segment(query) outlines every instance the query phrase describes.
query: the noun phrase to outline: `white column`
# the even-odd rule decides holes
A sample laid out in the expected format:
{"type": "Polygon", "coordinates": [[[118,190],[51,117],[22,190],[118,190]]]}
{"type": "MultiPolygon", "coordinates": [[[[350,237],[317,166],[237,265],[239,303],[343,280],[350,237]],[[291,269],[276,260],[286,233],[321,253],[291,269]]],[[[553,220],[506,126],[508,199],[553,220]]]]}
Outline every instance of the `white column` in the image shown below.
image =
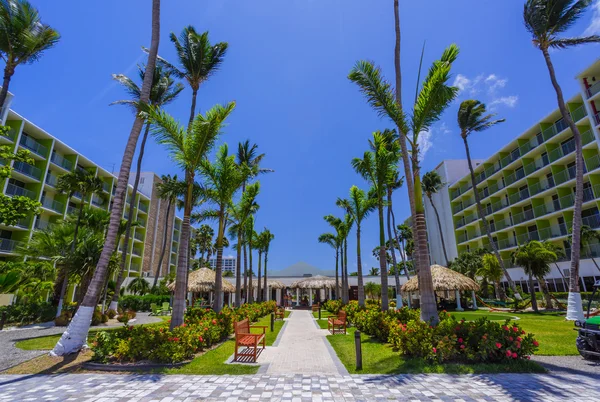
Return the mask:
{"type": "Polygon", "coordinates": [[[313,290],[311,287],[309,290],[309,305],[312,306],[313,302],[313,290]]]}
{"type": "Polygon", "coordinates": [[[457,290],[455,290],[455,294],[457,305],[456,311],[464,311],[461,305],[460,296],[460,292],[457,290]]]}
{"type": "Polygon", "coordinates": [[[270,286],[267,286],[267,293],[265,302],[266,301],[270,301],[271,297],[271,290],[270,286]]]}
{"type": "Polygon", "coordinates": [[[299,288],[296,288],[296,306],[299,306],[300,299],[300,295],[299,288]]]}
{"type": "Polygon", "coordinates": [[[472,294],[473,307],[476,311],[478,309],[476,297],[475,291],[473,289],[472,294]]]}
{"type": "Polygon", "coordinates": [[[332,300],[332,288],[329,288],[328,295],[328,299],[331,300],[332,300]]]}
{"type": "Polygon", "coordinates": [[[411,304],[411,293],[409,292],[407,296],[407,302],[409,310],[411,307],[412,309],[411,304]]]}
{"type": "Polygon", "coordinates": [[[399,309],[403,307],[403,302],[401,293],[398,289],[396,292],[396,309],[399,309]]]}

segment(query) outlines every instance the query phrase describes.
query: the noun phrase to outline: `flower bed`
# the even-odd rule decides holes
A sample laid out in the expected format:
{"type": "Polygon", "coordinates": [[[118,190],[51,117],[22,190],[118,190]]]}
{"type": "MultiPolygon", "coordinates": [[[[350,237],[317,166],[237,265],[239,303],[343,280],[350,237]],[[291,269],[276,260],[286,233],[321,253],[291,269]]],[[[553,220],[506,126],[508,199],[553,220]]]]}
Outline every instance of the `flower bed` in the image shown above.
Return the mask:
{"type": "MultiPolygon", "coordinates": [[[[383,312],[371,305],[362,308],[354,301],[343,307],[347,314],[349,322],[362,332],[380,341],[389,343],[404,356],[421,358],[432,361],[443,362],[496,363],[527,359],[537,350],[539,345],[532,334],[526,334],[517,323],[507,320],[503,324],[483,318],[468,322],[458,320],[444,311],[439,313],[440,322],[438,326],[434,327],[420,320],[420,311],[404,308],[394,311],[383,312]]],[[[338,306],[332,305],[332,309],[338,306]]]]}
{"type": "Polygon", "coordinates": [[[274,311],[276,306],[275,302],[266,302],[261,304],[245,305],[238,309],[225,308],[219,313],[204,309],[190,309],[186,315],[185,322],[182,326],[169,330],[168,325],[160,326],[125,326],[116,330],[99,332],[92,343],[91,349],[94,353],[93,361],[100,362],[130,362],[149,361],[161,363],[176,363],[192,358],[195,354],[223,340],[233,331],[233,322],[248,318],[253,321],[274,311]]]}

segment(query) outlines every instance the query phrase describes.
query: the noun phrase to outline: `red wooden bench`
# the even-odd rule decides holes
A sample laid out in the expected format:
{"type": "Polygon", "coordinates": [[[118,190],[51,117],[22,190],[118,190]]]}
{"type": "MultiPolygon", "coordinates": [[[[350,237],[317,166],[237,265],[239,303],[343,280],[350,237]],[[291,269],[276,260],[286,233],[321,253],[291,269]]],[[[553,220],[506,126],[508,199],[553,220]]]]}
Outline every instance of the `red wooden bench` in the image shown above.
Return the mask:
{"type": "Polygon", "coordinates": [[[265,333],[267,326],[250,326],[250,323],[248,319],[243,320],[235,323],[235,346],[234,361],[238,361],[238,357],[249,357],[253,358],[253,362],[256,362],[258,349],[259,346],[262,342],[262,349],[266,348],[266,337],[265,333]],[[251,333],[251,328],[262,328],[262,333],[257,334],[251,333]],[[239,352],[240,347],[244,347],[244,350],[249,349],[253,350],[250,352],[239,352]]]}
{"type": "Polygon", "coordinates": [[[282,307],[278,308],[277,308],[275,312],[275,320],[279,319],[283,320],[285,317],[285,309],[282,307]]]}
{"type": "Polygon", "coordinates": [[[345,311],[341,310],[338,314],[338,316],[330,317],[328,319],[328,329],[334,336],[336,333],[336,328],[340,333],[343,328],[343,333],[346,334],[347,320],[347,315],[345,311]]]}
{"type": "Polygon", "coordinates": [[[312,312],[317,312],[319,309],[319,304],[313,304],[312,307],[312,312]]]}

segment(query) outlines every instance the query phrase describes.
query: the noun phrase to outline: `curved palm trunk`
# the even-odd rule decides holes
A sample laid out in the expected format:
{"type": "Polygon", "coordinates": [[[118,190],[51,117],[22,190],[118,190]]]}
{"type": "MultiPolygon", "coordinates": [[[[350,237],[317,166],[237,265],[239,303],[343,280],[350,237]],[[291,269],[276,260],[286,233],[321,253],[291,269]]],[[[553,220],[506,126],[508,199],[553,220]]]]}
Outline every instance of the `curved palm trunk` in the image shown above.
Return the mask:
{"type": "Polygon", "coordinates": [[[493,252],[497,259],[511,290],[513,291],[515,299],[520,300],[522,299],[517,289],[515,284],[506,268],[498,250],[497,245],[493,240],[488,223],[482,208],[480,198],[477,189],[475,176],[470,154],[467,138],[464,134],[462,136],[465,147],[470,175],[474,195],[477,207],[478,214],[483,224],[485,232],[493,252]]]}
{"type": "Polygon", "coordinates": [[[538,275],[537,279],[541,289],[544,296],[545,301],[546,305],[546,309],[553,309],[554,307],[552,298],[548,289],[548,287],[544,278],[539,276],[538,275]]]}
{"type": "Polygon", "coordinates": [[[238,232],[237,252],[236,267],[236,292],[235,305],[238,309],[241,305],[241,288],[242,284],[241,277],[241,253],[242,231],[241,228],[238,232]]]}
{"type": "Polygon", "coordinates": [[[215,278],[215,292],[214,311],[218,313],[222,310],[223,304],[222,279],[222,267],[223,245],[223,240],[225,229],[225,207],[221,205],[219,213],[220,216],[217,242],[217,256],[215,278]]]}
{"type": "Polygon", "coordinates": [[[121,258],[121,265],[117,281],[116,282],[115,291],[109,309],[117,310],[120,290],[125,277],[125,272],[127,257],[128,246],[131,235],[131,226],[133,219],[136,198],[140,179],[143,156],[144,156],[145,146],[148,136],[150,128],[150,123],[147,121],[145,130],[140,147],[136,168],[136,174],[132,191],[131,200],[128,212],[128,217],[125,231],[124,246],[123,252],[121,258]]]}
{"type": "Polygon", "coordinates": [[[531,302],[532,308],[535,313],[539,312],[535,293],[534,287],[532,274],[530,273],[528,277],[528,281],[529,291],[531,298],[531,302]]]}
{"type": "Polygon", "coordinates": [[[198,88],[192,88],[192,100],[190,114],[188,125],[188,132],[191,132],[191,130],[193,122],[195,116],[196,102],[198,90],[198,88]]]}
{"type": "MultiPolygon", "coordinates": [[[[109,261],[116,246],[119,226],[123,210],[129,176],[137,142],[142,129],[144,121],[142,117],[137,115],[127,142],[120,169],[115,198],[111,212],[108,230],[104,246],[91,283],[87,291],[83,302],[67,329],[63,334],[52,351],[51,355],[63,355],[80,350],[85,343],[93,312],[107,274],[109,261]]],[[[158,50],[160,31],[160,0],[152,0],[152,36],[145,74],[141,92],[140,101],[144,103],[148,103],[158,50]]]]}
{"type": "Polygon", "coordinates": [[[339,275],[338,271],[339,271],[338,263],[339,255],[339,247],[336,246],[335,257],[335,277],[336,285],[335,298],[336,300],[340,299],[340,292],[339,275]]]}
{"type": "Polygon", "coordinates": [[[257,302],[261,302],[262,301],[262,297],[261,290],[262,289],[261,282],[261,272],[262,256],[262,252],[259,248],[258,253],[258,264],[257,271],[258,269],[257,276],[257,302]]]}
{"type": "Polygon", "coordinates": [[[431,268],[429,264],[429,257],[427,239],[427,231],[423,199],[420,178],[420,170],[417,166],[418,161],[415,161],[413,165],[415,188],[416,209],[417,213],[415,224],[417,231],[414,235],[417,258],[417,273],[418,277],[421,309],[421,320],[429,323],[436,326],[439,322],[436,299],[431,272],[431,268]]]}
{"type": "Polygon", "coordinates": [[[190,232],[190,218],[192,209],[194,177],[192,172],[186,172],[186,179],[187,187],[184,199],[184,214],[182,223],[180,243],[178,253],[178,259],[176,271],[176,278],[173,302],[173,308],[170,327],[171,331],[176,327],[181,326],[184,322],[184,313],[186,306],[187,287],[188,265],[187,267],[190,232]]]}
{"type": "Polygon", "coordinates": [[[380,247],[379,252],[381,284],[381,307],[382,311],[386,311],[389,309],[388,286],[388,282],[387,259],[385,242],[384,223],[383,202],[380,198],[378,207],[379,223],[379,239],[380,247]]]}
{"type": "Polygon", "coordinates": [[[161,247],[161,252],[158,264],[155,275],[153,287],[156,287],[158,282],[158,277],[159,277],[167,246],[168,234],[168,225],[171,206],[173,199],[169,197],[167,207],[166,220],[167,224],[165,225],[165,229],[163,233],[163,243],[161,247]]]}
{"type": "Polygon", "coordinates": [[[244,241],[243,245],[244,263],[244,295],[245,303],[248,303],[248,268],[248,261],[247,250],[247,246],[244,241]]]}
{"type": "Polygon", "coordinates": [[[549,54],[548,49],[543,48],[542,51],[549,73],[551,81],[556,93],[558,106],[562,116],[569,126],[572,132],[575,143],[576,167],[576,176],[575,195],[572,228],[572,239],[569,290],[567,313],[567,320],[584,320],[584,316],[581,297],[579,287],[579,268],[581,236],[581,219],[583,199],[583,174],[584,164],[582,150],[582,142],[580,133],[567,110],[563,95],[562,90],[556,78],[554,67],[549,54]]]}
{"type": "Polygon", "coordinates": [[[435,213],[437,222],[438,230],[440,235],[445,261],[445,265],[446,267],[449,261],[447,254],[445,242],[439,214],[430,194],[428,197],[435,213]]]}
{"type": "Polygon", "coordinates": [[[3,83],[2,87],[0,91],[0,115],[2,115],[8,92],[10,81],[14,73],[14,67],[7,64],[6,65],[4,70],[3,83]]]}
{"type": "Polygon", "coordinates": [[[265,252],[264,263],[264,275],[263,279],[264,281],[263,285],[264,293],[263,301],[269,301],[270,299],[269,294],[269,290],[267,278],[268,277],[267,270],[268,252],[268,248],[265,252]]]}
{"type": "Polygon", "coordinates": [[[357,221],[357,271],[358,293],[358,302],[359,306],[363,306],[364,308],[365,302],[365,297],[363,279],[362,271],[361,252],[361,230],[360,226],[357,221]]]}
{"type": "MultiPolygon", "coordinates": [[[[395,238],[396,242],[399,246],[400,248],[400,244],[402,244],[402,250],[401,254],[403,265],[403,267],[407,280],[410,280],[410,276],[407,268],[406,267],[406,261],[404,245],[404,241],[403,239],[401,243],[400,242],[396,227],[395,216],[392,207],[390,203],[390,209],[392,220],[392,224],[395,238]]],[[[391,198],[390,201],[391,203],[391,198]]]]}
{"type": "Polygon", "coordinates": [[[392,257],[392,261],[394,268],[395,287],[396,293],[396,308],[400,308],[402,304],[402,300],[399,276],[399,269],[397,265],[397,262],[395,253],[394,240],[397,242],[397,237],[392,237],[392,231],[391,227],[392,217],[392,189],[388,187],[387,194],[387,199],[388,203],[387,210],[387,227],[388,237],[390,244],[390,252],[392,257]]]}

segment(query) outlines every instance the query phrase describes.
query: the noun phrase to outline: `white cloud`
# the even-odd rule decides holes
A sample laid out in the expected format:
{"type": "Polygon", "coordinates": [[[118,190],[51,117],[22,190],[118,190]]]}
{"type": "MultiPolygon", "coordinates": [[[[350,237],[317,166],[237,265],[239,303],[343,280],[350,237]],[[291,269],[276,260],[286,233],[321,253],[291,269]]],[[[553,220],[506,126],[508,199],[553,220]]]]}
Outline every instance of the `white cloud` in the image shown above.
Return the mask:
{"type": "Polygon", "coordinates": [[[455,78],[453,85],[454,86],[458,88],[460,92],[464,91],[465,90],[471,86],[471,80],[469,79],[465,76],[461,74],[458,74],[455,78]]]}
{"type": "Polygon", "coordinates": [[[422,131],[419,135],[417,141],[419,148],[420,152],[419,159],[423,160],[426,154],[432,146],[433,145],[432,138],[432,131],[431,129],[428,131],[422,131]]]}
{"type": "Polygon", "coordinates": [[[506,79],[502,79],[498,78],[495,74],[490,74],[484,81],[487,87],[487,89],[488,93],[493,94],[495,93],[497,89],[500,89],[505,87],[508,80],[506,79]]]}
{"type": "Polygon", "coordinates": [[[515,95],[511,95],[511,96],[500,97],[493,100],[490,104],[490,109],[492,109],[498,106],[502,105],[511,108],[515,107],[518,102],[519,97],[515,95]]]}
{"type": "Polygon", "coordinates": [[[600,0],[597,0],[592,7],[594,11],[592,16],[592,20],[590,24],[584,32],[584,35],[587,36],[592,35],[596,35],[600,34],[600,0]]]}

